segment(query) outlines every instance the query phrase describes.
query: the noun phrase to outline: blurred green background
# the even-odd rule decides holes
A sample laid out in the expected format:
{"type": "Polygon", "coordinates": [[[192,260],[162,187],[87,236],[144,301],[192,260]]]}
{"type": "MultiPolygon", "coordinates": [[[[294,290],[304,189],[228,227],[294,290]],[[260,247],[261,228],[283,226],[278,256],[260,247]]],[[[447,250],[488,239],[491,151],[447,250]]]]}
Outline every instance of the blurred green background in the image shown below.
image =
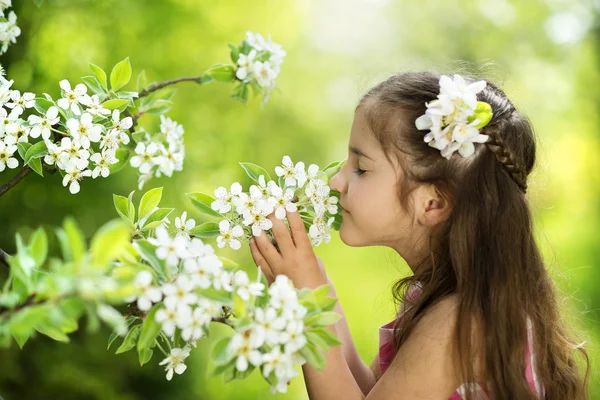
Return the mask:
{"type": "MultiPolygon", "coordinates": [[[[466,2],[458,0],[371,0],[219,1],[49,0],[38,10],[30,0],[14,1],[22,34],[0,59],[16,89],[59,96],[58,82],[65,78],[78,83],[81,76],[89,75],[88,61],[107,69],[129,55],[136,75],[144,68],[151,82],[198,74],[217,62],[230,62],[227,42],[240,43],[248,30],[269,34],[288,51],[278,82],[281,89],[261,111],[258,98],[246,106],[229,98],[230,85],[214,84],[204,87],[181,82],[170,117],[184,125],[187,154],[183,171],[169,178],[151,180],[145,189],[164,185],[163,205],[201,219],[184,194],[195,190],[210,193],[217,187],[239,181],[247,188],[249,183],[237,161],[251,161],[272,170],[286,153],[294,160],[323,166],[331,161],[344,159],[356,101],[370,86],[398,71],[428,69],[451,72],[469,65],[481,70],[482,75],[501,84],[516,105],[530,117],[539,137],[539,160],[528,195],[535,215],[539,242],[569,310],[565,316],[587,341],[594,370],[600,369],[598,346],[600,335],[600,242],[596,231],[600,220],[600,84],[600,30],[597,23],[599,2],[564,0],[481,0],[466,2]]],[[[135,352],[117,356],[106,350],[108,329],[93,335],[77,332],[68,346],[40,337],[27,343],[23,352],[16,345],[0,352],[0,394],[6,399],[219,399],[308,398],[301,377],[294,379],[287,395],[271,395],[268,386],[255,371],[249,379],[226,384],[207,377],[207,348],[225,327],[212,326],[213,337],[194,350],[187,372],[168,383],[158,356],[140,369],[135,352]]],[[[71,195],[56,175],[44,178],[32,174],[0,199],[0,248],[14,253],[14,234],[20,232],[27,237],[39,224],[51,231],[67,214],[76,217],[88,237],[105,221],[115,217],[111,194],[126,195],[137,187],[137,172],[130,168],[106,179],[84,180],[80,194],[71,195]]],[[[386,248],[347,248],[335,233],[332,243],[315,250],[323,259],[347,315],[354,340],[363,359],[370,364],[378,348],[378,327],[393,318],[392,283],[410,272],[398,255],[386,248]]],[[[223,255],[239,260],[251,274],[256,273],[248,250],[223,255]]],[[[600,399],[599,374],[594,373],[590,398],[600,399]]],[[[140,122],[149,129],[158,129],[158,117],[144,117],[140,122]]],[[[0,173],[2,184],[16,171],[0,173]]],[[[7,272],[0,270],[0,282],[7,272]]]]}

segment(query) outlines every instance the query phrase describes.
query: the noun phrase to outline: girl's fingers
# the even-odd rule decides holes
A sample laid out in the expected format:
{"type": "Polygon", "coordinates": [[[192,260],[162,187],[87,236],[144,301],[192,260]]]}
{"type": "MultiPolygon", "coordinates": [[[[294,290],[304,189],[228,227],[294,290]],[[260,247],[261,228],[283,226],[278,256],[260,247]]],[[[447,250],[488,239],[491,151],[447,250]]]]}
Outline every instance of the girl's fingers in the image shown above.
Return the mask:
{"type": "Polygon", "coordinates": [[[292,235],[293,241],[297,249],[307,249],[311,248],[311,244],[305,229],[305,227],[301,217],[298,211],[294,212],[287,212],[287,218],[290,226],[290,230],[292,235]]]}
{"type": "Polygon", "coordinates": [[[289,255],[294,249],[294,244],[290,235],[290,232],[287,227],[282,220],[278,219],[273,213],[267,217],[271,220],[272,224],[272,230],[278,246],[280,250],[282,255],[289,255]]]}
{"type": "Polygon", "coordinates": [[[255,242],[254,238],[251,238],[250,243],[250,247],[252,256],[257,266],[259,267],[269,283],[274,282],[274,275],[272,270],[270,266],[264,258],[258,249],[255,242]]]}
{"type": "Polygon", "coordinates": [[[252,237],[260,254],[264,259],[271,269],[274,274],[277,273],[277,270],[281,264],[282,257],[277,250],[270,241],[264,231],[262,231],[259,237],[254,236],[252,237]]]}

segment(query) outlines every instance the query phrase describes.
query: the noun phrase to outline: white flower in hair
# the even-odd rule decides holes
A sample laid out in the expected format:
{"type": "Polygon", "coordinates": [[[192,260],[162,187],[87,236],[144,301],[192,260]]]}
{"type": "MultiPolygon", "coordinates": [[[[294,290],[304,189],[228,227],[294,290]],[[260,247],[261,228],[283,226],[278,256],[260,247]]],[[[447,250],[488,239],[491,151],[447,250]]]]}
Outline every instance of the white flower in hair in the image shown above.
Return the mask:
{"type": "Polygon", "coordinates": [[[423,130],[429,130],[423,140],[431,146],[440,150],[443,157],[449,159],[456,150],[464,158],[471,156],[474,152],[474,143],[485,143],[489,137],[480,133],[480,129],[487,125],[492,117],[492,109],[488,103],[477,101],[477,93],[481,92],[488,84],[484,81],[478,81],[467,85],[463,77],[454,74],[454,79],[442,74],[439,82],[440,86],[440,93],[436,99],[426,104],[427,108],[426,113],[415,120],[416,129],[423,130]]]}

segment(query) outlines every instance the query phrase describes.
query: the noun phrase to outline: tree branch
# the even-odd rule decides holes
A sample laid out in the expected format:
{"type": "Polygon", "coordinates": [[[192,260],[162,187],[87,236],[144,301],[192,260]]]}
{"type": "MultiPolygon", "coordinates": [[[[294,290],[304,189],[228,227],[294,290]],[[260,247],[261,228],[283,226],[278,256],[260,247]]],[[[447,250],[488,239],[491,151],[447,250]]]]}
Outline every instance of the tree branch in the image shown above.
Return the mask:
{"type": "MultiPolygon", "coordinates": [[[[0,187],[0,196],[4,195],[8,191],[33,171],[29,166],[24,166],[24,168],[14,177],[8,182],[1,186],[0,187]]],[[[51,175],[57,172],[57,168],[49,167],[46,165],[41,166],[45,172],[51,175]]]]}
{"type": "Polygon", "coordinates": [[[0,262],[10,268],[8,261],[8,258],[9,256],[4,250],[0,249],[0,262]]]}
{"type": "Polygon", "coordinates": [[[18,174],[9,181],[1,186],[0,187],[0,196],[4,195],[5,193],[17,184],[25,177],[33,171],[29,166],[25,166],[18,174]]]}
{"type": "Polygon", "coordinates": [[[180,82],[187,81],[195,81],[199,84],[203,76],[202,76],[190,77],[183,77],[170,80],[154,84],[144,89],[139,93],[138,98],[144,97],[155,91],[167,86],[180,82]]]}

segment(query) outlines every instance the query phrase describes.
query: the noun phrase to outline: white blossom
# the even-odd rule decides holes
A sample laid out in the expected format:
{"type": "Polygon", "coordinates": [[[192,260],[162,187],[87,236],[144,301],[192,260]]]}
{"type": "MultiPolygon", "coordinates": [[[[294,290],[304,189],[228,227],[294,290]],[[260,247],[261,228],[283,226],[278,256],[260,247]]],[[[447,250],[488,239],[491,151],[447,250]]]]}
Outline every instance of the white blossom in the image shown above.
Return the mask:
{"type": "Polygon", "coordinates": [[[101,138],[102,130],[101,126],[92,122],[93,118],[91,114],[86,112],[81,115],[80,120],[73,118],[69,119],[66,124],[69,131],[74,138],[80,142],[83,148],[88,149],[90,146],[90,142],[99,142],[101,138]]]}
{"type": "Polygon", "coordinates": [[[229,220],[223,220],[219,222],[220,235],[217,238],[218,247],[222,248],[228,245],[235,250],[239,250],[241,247],[241,242],[237,239],[243,237],[244,233],[243,228],[239,225],[232,227],[229,220]]]}
{"type": "Polygon", "coordinates": [[[288,212],[296,212],[297,208],[296,204],[291,201],[294,199],[294,190],[289,188],[286,189],[285,194],[280,187],[274,186],[272,189],[272,193],[274,198],[275,204],[275,216],[279,219],[284,219],[288,212]]]}
{"type": "Polygon", "coordinates": [[[158,147],[156,143],[152,142],[147,145],[143,142],[139,142],[136,147],[135,150],[136,155],[131,158],[130,162],[131,166],[135,168],[139,168],[140,174],[145,174],[149,173],[152,168],[156,163],[156,159],[155,157],[158,150],[158,147]]]}
{"type": "Polygon", "coordinates": [[[140,271],[136,276],[135,280],[135,284],[138,289],[137,305],[140,310],[144,311],[148,311],[152,307],[152,303],[155,303],[160,301],[162,297],[161,290],[156,287],[152,287],[152,282],[153,278],[151,273],[148,271],[140,271]]]}
{"type": "Polygon", "coordinates": [[[166,284],[162,286],[162,290],[165,297],[163,302],[167,308],[174,309],[184,305],[190,305],[198,301],[198,296],[193,292],[194,286],[191,280],[185,275],[179,275],[175,282],[166,284]]]}
{"type": "Polygon", "coordinates": [[[13,144],[7,145],[2,141],[0,141],[0,172],[4,171],[7,166],[10,169],[14,169],[18,167],[18,160],[12,156],[17,150],[17,146],[13,144]]]}
{"type": "Polygon", "coordinates": [[[103,107],[98,95],[91,95],[90,101],[86,105],[87,107],[86,112],[99,117],[104,118],[112,113],[109,110],[103,107]]]}
{"type": "Polygon", "coordinates": [[[233,279],[237,294],[245,301],[249,301],[250,296],[262,296],[265,285],[261,283],[257,282],[250,282],[248,275],[245,271],[239,270],[235,272],[233,279]]]}
{"type": "Polygon", "coordinates": [[[262,231],[268,230],[272,228],[272,221],[266,217],[273,212],[273,208],[264,199],[260,199],[257,203],[255,207],[251,210],[245,210],[243,216],[243,225],[251,226],[253,235],[259,237],[262,231]]]}
{"type": "Polygon", "coordinates": [[[166,368],[167,373],[166,377],[169,381],[173,378],[174,373],[181,374],[185,371],[187,367],[184,363],[184,360],[188,357],[191,349],[187,346],[182,349],[180,348],[175,348],[171,349],[169,356],[159,363],[159,365],[166,365],[165,370],[166,368]]]}
{"type": "Polygon", "coordinates": [[[170,337],[174,335],[177,324],[178,318],[179,318],[180,310],[175,309],[166,307],[164,307],[157,310],[155,314],[155,319],[161,326],[163,331],[170,337]]]}
{"type": "Polygon", "coordinates": [[[86,94],[88,88],[83,84],[77,84],[74,89],[71,89],[71,83],[65,79],[59,82],[60,87],[64,91],[63,96],[65,96],[57,101],[58,106],[66,110],[70,109],[76,115],[80,115],[81,111],[78,105],[80,104],[85,105],[91,104],[92,100],[89,95],[86,94]]]}
{"type": "Polygon", "coordinates": [[[275,167],[275,171],[278,176],[283,176],[285,179],[285,186],[294,186],[303,187],[306,180],[306,173],[304,170],[304,162],[298,162],[295,166],[290,157],[286,155],[284,156],[282,161],[283,167],[279,166],[275,167]]]}
{"type": "Polygon", "coordinates": [[[28,117],[28,121],[31,126],[30,136],[33,138],[37,138],[41,135],[42,139],[46,140],[50,138],[52,126],[53,126],[59,123],[60,119],[58,115],[58,108],[52,105],[47,111],[45,115],[41,117],[33,114],[28,117]]]}
{"type": "Polygon", "coordinates": [[[167,228],[161,225],[156,228],[155,231],[156,238],[149,238],[148,241],[157,246],[156,251],[156,255],[159,259],[166,260],[168,266],[176,267],[180,259],[185,259],[188,255],[187,246],[188,242],[185,238],[181,237],[170,238],[167,228]]]}
{"type": "Polygon", "coordinates": [[[63,178],[63,187],[69,185],[69,191],[73,194],[77,194],[80,190],[80,186],[79,181],[85,177],[89,177],[93,173],[89,169],[79,168],[79,165],[74,161],[68,160],[64,165],[65,174],[63,178]]]}
{"type": "Polygon", "coordinates": [[[247,54],[239,54],[238,62],[238,68],[236,72],[236,77],[243,81],[249,81],[251,76],[252,66],[256,57],[257,53],[255,49],[253,49],[247,54]]]}
{"type": "Polygon", "coordinates": [[[104,178],[108,177],[110,173],[110,165],[116,164],[119,161],[112,152],[108,151],[103,151],[100,153],[96,153],[91,156],[90,160],[96,164],[95,168],[92,171],[92,178],[96,178],[100,175],[104,178]]]}
{"type": "Polygon", "coordinates": [[[247,370],[249,362],[255,366],[259,366],[262,361],[262,356],[259,350],[256,350],[260,347],[261,339],[256,337],[256,332],[249,329],[242,333],[238,333],[232,337],[229,346],[229,350],[235,354],[237,358],[236,361],[236,369],[242,372],[247,370]]]}
{"type": "Polygon", "coordinates": [[[287,323],[286,319],[278,314],[276,309],[272,307],[268,307],[265,309],[258,307],[255,310],[254,318],[255,324],[255,330],[261,334],[264,337],[267,344],[272,345],[278,344],[282,342],[281,338],[281,334],[287,323]]]}
{"type": "Polygon", "coordinates": [[[190,238],[190,230],[196,226],[196,222],[192,219],[187,219],[187,213],[185,210],[180,217],[175,217],[176,236],[182,236],[188,239],[190,238]]]}
{"type": "Polygon", "coordinates": [[[11,113],[17,116],[19,116],[23,113],[25,109],[33,108],[35,104],[35,93],[27,92],[22,94],[17,90],[12,90],[10,96],[11,102],[6,102],[5,106],[13,110],[11,113]]]}
{"type": "Polygon", "coordinates": [[[328,244],[331,238],[330,228],[333,223],[335,219],[332,217],[325,223],[322,216],[318,216],[313,220],[313,224],[309,227],[309,235],[311,239],[313,246],[319,246],[323,241],[328,244]]]}
{"type": "Polygon", "coordinates": [[[220,187],[215,190],[214,193],[217,199],[210,204],[212,209],[221,213],[225,213],[229,212],[232,208],[234,198],[238,197],[242,192],[242,185],[238,182],[234,182],[231,186],[229,191],[224,187],[220,187]]]}

